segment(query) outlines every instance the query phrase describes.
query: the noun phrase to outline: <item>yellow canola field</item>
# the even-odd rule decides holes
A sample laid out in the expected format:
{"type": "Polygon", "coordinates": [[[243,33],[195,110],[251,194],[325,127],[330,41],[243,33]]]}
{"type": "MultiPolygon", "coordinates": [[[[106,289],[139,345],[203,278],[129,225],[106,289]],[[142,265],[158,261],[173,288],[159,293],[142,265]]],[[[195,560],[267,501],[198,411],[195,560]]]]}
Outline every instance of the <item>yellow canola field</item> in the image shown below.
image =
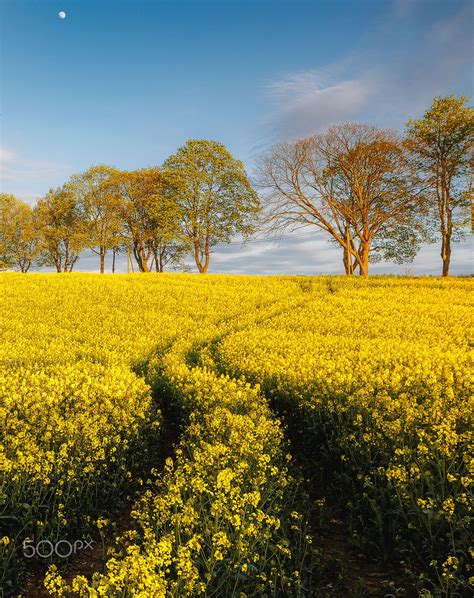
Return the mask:
{"type": "MultiPolygon", "coordinates": [[[[445,591],[466,585],[469,517],[472,507],[472,440],[470,360],[470,280],[298,278],[172,275],[4,275],[0,275],[1,308],[0,391],[0,508],[4,583],[15,583],[25,561],[21,553],[22,541],[68,537],[118,502],[144,472],[141,467],[152,461],[150,449],[160,432],[160,394],[182,409],[186,425],[174,462],[136,505],[137,531],[126,538],[123,551],[111,556],[105,571],[90,581],[77,577],[72,586],[79,595],[177,596],[239,591],[252,595],[312,594],[305,576],[308,549],[299,514],[287,501],[292,485],[281,427],[266,401],[296,425],[306,427],[308,450],[328,456],[321,468],[334,469],[353,516],[367,518],[366,541],[384,549],[407,550],[426,565],[424,575],[445,591]]],[[[71,590],[52,568],[46,582],[52,594],[62,595],[71,590]]]]}
{"type": "Polygon", "coordinates": [[[328,281],[329,295],[325,296],[317,282],[307,291],[307,300],[290,313],[283,313],[245,330],[228,335],[220,341],[217,350],[221,369],[236,377],[260,384],[266,396],[273,398],[274,404],[294,417],[293,425],[300,428],[307,451],[317,460],[318,450],[325,451],[320,465],[336,475],[355,525],[369,546],[388,555],[395,549],[413,555],[426,570],[424,574],[435,580],[447,595],[468,574],[472,539],[470,529],[473,511],[474,447],[473,436],[472,321],[471,281],[411,281],[384,279],[365,282],[328,281]]]}

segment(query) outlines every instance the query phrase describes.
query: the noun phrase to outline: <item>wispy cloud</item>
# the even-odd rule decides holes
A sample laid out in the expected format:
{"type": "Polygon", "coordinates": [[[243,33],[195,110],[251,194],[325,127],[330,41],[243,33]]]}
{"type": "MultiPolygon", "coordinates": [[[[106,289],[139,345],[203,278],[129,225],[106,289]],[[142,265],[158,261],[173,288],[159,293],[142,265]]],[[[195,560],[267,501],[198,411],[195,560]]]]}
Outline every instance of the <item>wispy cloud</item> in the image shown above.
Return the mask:
{"type": "Polygon", "coordinates": [[[287,74],[264,85],[264,92],[270,103],[271,111],[266,123],[267,136],[281,138],[308,135],[333,123],[357,119],[390,126],[401,127],[408,117],[420,114],[430,103],[435,95],[464,92],[472,93],[471,61],[473,48],[472,21],[474,5],[468,1],[456,12],[449,17],[432,24],[422,38],[405,42],[404,37],[395,25],[402,27],[402,20],[409,19],[416,6],[408,0],[400,0],[394,3],[385,19],[372,34],[366,47],[349,53],[336,63],[320,68],[287,74]],[[381,49],[376,53],[373,48],[381,49]]]}
{"type": "Polygon", "coordinates": [[[21,198],[29,201],[44,193],[52,185],[56,183],[59,184],[71,173],[71,168],[67,165],[45,160],[33,160],[25,157],[5,148],[0,148],[0,190],[3,192],[9,192],[13,189],[21,198]],[[44,189],[39,193],[35,193],[31,191],[31,187],[44,189]]]}
{"type": "Polygon", "coordinates": [[[3,167],[4,164],[10,162],[14,159],[15,155],[13,152],[2,148],[0,148],[0,165],[3,167]]]}
{"type": "Polygon", "coordinates": [[[217,264],[224,264],[238,260],[244,262],[250,258],[254,259],[262,256],[266,253],[273,250],[277,247],[277,243],[273,242],[269,242],[267,243],[262,243],[235,248],[235,245],[229,252],[229,248],[224,245],[214,250],[212,260],[217,264]]]}
{"type": "MultiPolygon", "coordinates": [[[[211,257],[210,273],[259,274],[267,275],[274,274],[301,274],[306,275],[329,274],[343,274],[342,254],[340,249],[329,243],[322,233],[315,231],[313,237],[300,237],[295,233],[294,238],[270,243],[250,243],[246,246],[222,246],[216,247],[211,257]]],[[[415,275],[439,275],[441,271],[441,263],[438,244],[424,246],[412,264],[377,263],[370,266],[370,273],[375,274],[403,274],[408,271],[415,275]]],[[[468,238],[463,243],[457,244],[453,247],[451,270],[453,275],[470,275],[473,271],[472,252],[473,248],[473,238],[468,238]]],[[[77,265],[77,271],[99,271],[99,258],[90,251],[84,251],[77,265]]],[[[127,272],[126,256],[118,255],[116,263],[116,272],[127,272]]],[[[186,261],[192,272],[196,271],[196,267],[191,257],[186,261]]],[[[111,253],[106,257],[106,270],[111,271],[111,253]]]]}
{"type": "Polygon", "coordinates": [[[276,110],[270,118],[270,125],[288,136],[308,134],[309,124],[312,133],[330,123],[345,119],[357,113],[366,103],[373,92],[375,83],[367,74],[360,78],[336,80],[328,71],[312,70],[288,75],[280,80],[267,84],[267,93],[276,110]]]}

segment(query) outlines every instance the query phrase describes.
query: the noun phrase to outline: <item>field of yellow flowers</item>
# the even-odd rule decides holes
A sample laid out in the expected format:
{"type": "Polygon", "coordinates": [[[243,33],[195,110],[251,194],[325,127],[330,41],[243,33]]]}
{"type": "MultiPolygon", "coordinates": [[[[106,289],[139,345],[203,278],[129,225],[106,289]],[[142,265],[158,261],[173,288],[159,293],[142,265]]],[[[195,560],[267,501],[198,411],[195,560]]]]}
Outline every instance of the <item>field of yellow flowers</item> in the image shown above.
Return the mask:
{"type": "Polygon", "coordinates": [[[473,468],[471,279],[329,278],[166,275],[0,274],[1,309],[0,388],[0,586],[7,595],[14,592],[30,562],[26,548],[44,549],[75,540],[115,514],[128,496],[136,496],[132,514],[136,524],[119,539],[102,570],[68,580],[62,577],[59,554],[46,554],[50,567],[43,582],[51,596],[317,596],[317,579],[311,530],[306,527],[305,508],[285,429],[317,473],[312,483],[323,485],[339,502],[360,545],[388,559],[402,559],[417,572],[416,584],[426,596],[468,593],[473,468]],[[162,435],[164,402],[179,414],[182,431],[164,471],[156,472],[154,456],[162,435]]]}

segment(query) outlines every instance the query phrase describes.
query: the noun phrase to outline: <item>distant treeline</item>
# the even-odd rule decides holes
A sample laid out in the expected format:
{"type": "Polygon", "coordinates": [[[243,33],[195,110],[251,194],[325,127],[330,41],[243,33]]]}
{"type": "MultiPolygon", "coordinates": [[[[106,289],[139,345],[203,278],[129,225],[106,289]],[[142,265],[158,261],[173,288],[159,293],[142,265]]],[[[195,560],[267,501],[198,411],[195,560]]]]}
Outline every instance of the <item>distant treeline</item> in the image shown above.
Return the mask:
{"type": "Polygon", "coordinates": [[[10,194],[0,194],[0,268],[26,272],[33,268],[55,267],[58,272],[71,272],[84,249],[97,253],[102,273],[106,254],[112,252],[112,272],[117,253],[126,253],[131,270],[163,272],[166,267],[184,268],[183,258],[192,254],[199,272],[204,273],[209,269],[212,246],[229,242],[236,234],[246,240],[258,230],[273,234],[309,225],[323,231],[341,250],[346,274],[368,274],[370,262],[382,259],[400,263],[412,261],[422,243],[441,241],[442,276],[448,276],[453,243],[461,239],[469,224],[473,185],[474,109],[468,106],[466,97],[436,98],[420,120],[408,120],[404,137],[390,130],[364,124],[350,123],[331,126],[325,131],[306,138],[279,143],[259,158],[252,184],[242,164],[221,143],[204,140],[190,140],[160,166],[132,171],[122,171],[107,165],[95,165],[82,173],[74,175],[60,188],[52,189],[32,207],[10,194]]]}

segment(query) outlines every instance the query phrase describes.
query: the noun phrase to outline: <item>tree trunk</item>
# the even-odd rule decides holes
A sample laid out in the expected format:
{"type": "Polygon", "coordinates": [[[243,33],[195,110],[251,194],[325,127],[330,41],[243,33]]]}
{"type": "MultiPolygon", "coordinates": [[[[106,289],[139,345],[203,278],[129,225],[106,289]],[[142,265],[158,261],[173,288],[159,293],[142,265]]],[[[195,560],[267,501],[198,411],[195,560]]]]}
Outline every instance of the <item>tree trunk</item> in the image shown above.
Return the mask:
{"type": "Polygon", "coordinates": [[[142,242],[134,242],[133,249],[133,253],[138,265],[139,271],[142,272],[149,272],[148,261],[149,255],[147,256],[145,249],[142,242]]]}
{"type": "Polygon", "coordinates": [[[105,251],[104,247],[101,246],[100,249],[100,273],[102,274],[104,273],[105,263],[105,251]]]}
{"type": "Polygon", "coordinates": [[[349,229],[346,225],[345,230],[345,246],[343,246],[343,261],[346,275],[354,275],[354,265],[352,255],[352,250],[354,246],[351,234],[349,229]]]}
{"type": "Polygon", "coordinates": [[[207,272],[209,265],[210,258],[209,243],[209,239],[208,235],[206,235],[205,248],[205,261],[202,272],[203,274],[207,272]]]}
{"type": "Polygon", "coordinates": [[[369,268],[370,242],[364,242],[361,249],[359,262],[360,274],[362,276],[367,276],[368,274],[369,268]]]}
{"type": "Polygon", "coordinates": [[[69,268],[67,271],[72,272],[75,265],[79,257],[77,254],[71,261],[69,268]]]}
{"type": "Polygon", "coordinates": [[[438,193],[438,208],[440,219],[440,229],[442,241],[441,246],[442,272],[442,276],[445,277],[449,276],[449,271],[451,255],[451,239],[453,231],[453,220],[452,215],[453,209],[451,205],[450,189],[446,179],[446,173],[443,168],[441,175],[440,188],[440,193],[438,193]]]}
{"type": "Polygon", "coordinates": [[[206,257],[204,265],[202,267],[201,273],[204,274],[207,272],[209,265],[209,254],[207,251],[206,256],[206,257]]]}
{"type": "Polygon", "coordinates": [[[343,263],[346,276],[351,274],[350,269],[351,271],[351,263],[348,263],[348,252],[346,248],[344,248],[343,259],[343,263]]]}
{"type": "Polygon", "coordinates": [[[160,249],[155,249],[153,250],[155,265],[155,269],[157,273],[159,273],[163,272],[163,251],[160,249]]]}
{"type": "Polygon", "coordinates": [[[353,275],[354,271],[354,268],[352,260],[352,256],[350,252],[347,248],[348,247],[344,247],[343,260],[344,267],[346,276],[347,275],[353,275]]]}
{"type": "Polygon", "coordinates": [[[200,258],[199,243],[197,239],[194,239],[193,244],[194,242],[194,252],[195,262],[197,266],[199,273],[203,274],[205,271],[200,258]]]}
{"type": "Polygon", "coordinates": [[[209,238],[207,236],[206,238],[204,250],[204,254],[205,260],[203,264],[200,250],[199,241],[195,236],[193,240],[194,248],[194,254],[195,260],[198,270],[200,274],[205,274],[207,271],[209,266],[210,258],[209,238]]]}
{"type": "Polygon", "coordinates": [[[442,276],[445,277],[449,276],[449,272],[451,255],[451,237],[448,233],[442,237],[441,257],[442,259],[442,276]]]}
{"type": "Polygon", "coordinates": [[[112,252],[112,273],[115,273],[115,264],[116,254],[116,250],[117,249],[113,248],[112,252]]]}

